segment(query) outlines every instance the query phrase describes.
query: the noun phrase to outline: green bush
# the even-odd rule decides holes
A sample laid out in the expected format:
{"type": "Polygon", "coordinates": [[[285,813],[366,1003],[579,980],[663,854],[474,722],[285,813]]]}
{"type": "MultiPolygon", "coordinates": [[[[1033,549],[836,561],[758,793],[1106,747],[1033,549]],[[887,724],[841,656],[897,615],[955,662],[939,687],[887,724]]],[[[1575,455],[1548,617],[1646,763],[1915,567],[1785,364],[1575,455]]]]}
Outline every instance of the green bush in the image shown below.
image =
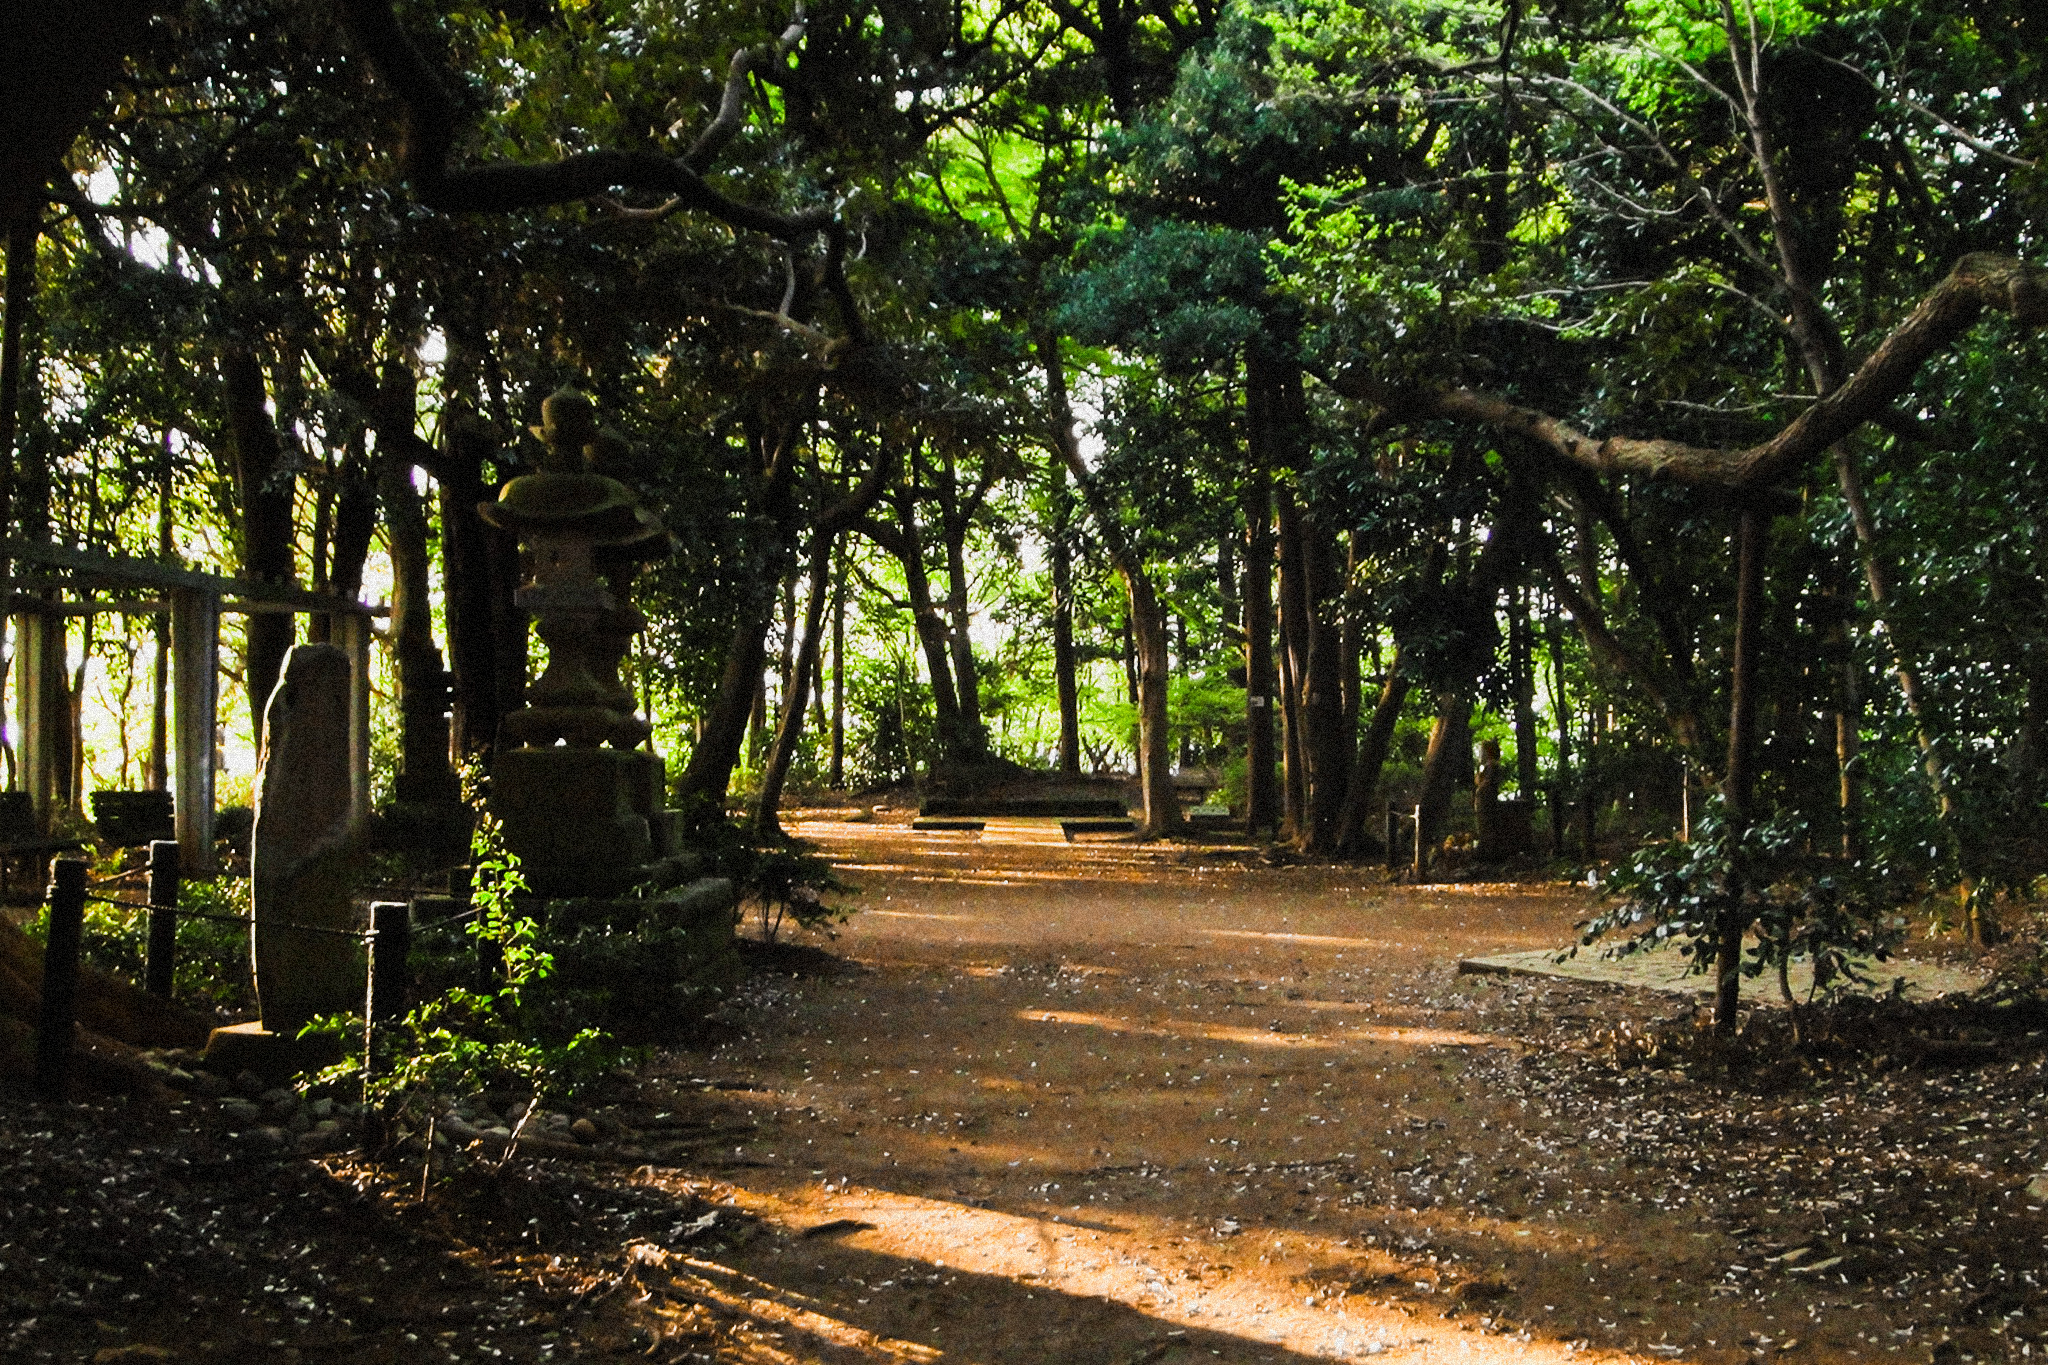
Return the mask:
{"type": "MultiPolygon", "coordinates": [[[[173,999],[188,1006],[232,1016],[254,1011],[256,1001],[250,965],[249,886],[246,878],[225,876],[210,881],[188,880],[181,884],[173,968],[173,999]],[[220,917],[201,920],[196,914],[220,917]]],[[[140,985],[146,977],[149,907],[139,903],[87,900],[82,930],[80,955],[85,963],[140,985]]],[[[48,910],[46,904],[23,928],[38,944],[47,942],[48,910]]]]}
{"type": "Polygon", "coordinates": [[[1611,935],[1625,936],[1606,951],[1617,956],[1674,943],[1700,974],[1716,970],[1722,912],[1729,907],[1757,936],[1739,966],[1746,977],[1774,974],[1787,1003],[1796,1007],[1872,981],[1863,964],[1887,959],[1904,936],[1907,921],[1897,908],[1910,902],[1918,888],[1889,864],[1877,859],[1846,859],[1816,852],[1803,817],[1786,813],[1752,823],[1735,839],[1717,797],[1696,820],[1693,840],[1652,843],[1623,862],[1611,875],[1605,891],[1614,905],[1582,925],[1584,946],[1611,935]],[[1794,999],[1786,973],[1797,957],[1812,960],[1814,985],[1805,1003],[1794,999]]]}
{"type": "Polygon", "coordinates": [[[715,821],[692,832],[699,851],[706,857],[706,873],[730,879],[736,889],[740,906],[754,905],[764,941],[774,942],[784,923],[791,920],[806,930],[843,922],[850,913],[846,908],[826,903],[825,896],[846,894],[858,889],[834,876],[830,862],[817,853],[814,843],[788,837],[763,845],[753,843],[742,829],[727,821],[715,821]]]}
{"type": "Polygon", "coordinates": [[[304,1031],[339,1035],[346,1060],[310,1079],[313,1085],[361,1084],[367,1099],[389,1102],[421,1090],[454,1095],[508,1087],[572,1095],[636,1054],[600,1029],[587,1026],[545,1028],[547,1011],[527,1009],[526,1001],[554,972],[554,958],[541,941],[538,923],[517,904],[526,889],[516,856],[504,847],[500,824],[481,808],[473,838],[472,913],[457,923],[429,928],[416,939],[409,966],[426,997],[394,1026],[378,1030],[368,1076],[358,1043],[365,1023],[356,1015],[327,1016],[304,1031]]]}

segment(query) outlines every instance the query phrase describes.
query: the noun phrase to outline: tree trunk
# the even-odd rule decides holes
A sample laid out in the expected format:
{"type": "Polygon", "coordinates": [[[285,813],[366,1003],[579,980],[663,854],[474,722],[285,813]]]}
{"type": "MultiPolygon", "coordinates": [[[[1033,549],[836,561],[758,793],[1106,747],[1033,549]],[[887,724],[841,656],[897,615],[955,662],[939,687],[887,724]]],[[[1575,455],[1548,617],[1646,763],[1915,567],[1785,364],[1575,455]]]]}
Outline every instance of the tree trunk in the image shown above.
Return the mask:
{"type": "Polygon", "coordinates": [[[375,484],[364,464],[344,471],[344,482],[337,499],[333,530],[332,561],[330,569],[329,590],[333,595],[349,600],[358,600],[361,594],[368,553],[376,531],[378,498],[375,484]]]}
{"type": "Polygon", "coordinates": [[[1053,466],[1052,514],[1048,546],[1053,598],[1052,628],[1054,669],[1059,722],[1057,761],[1060,774],[1071,777],[1080,775],[1079,718],[1077,674],[1078,665],[1073,635],[1073,600],[1071,547],[1069,536],[1071,500],[1065,468],[1053,466]]]}
{"type": "MultiPolygon", "coordinates": [[[[1722,787],[1730,851],[1738,850],[1751,819],[1755,771],[1757,696],[1756,664],[1761,643],[1762,587],[1769,515],[1752,500],[1740,512],[1737,536],[1738,569],[1727,764],[1722,787]]],[[[1718,1037],[1732,1037],[1738,1020],[1741,946],[1750,921],[1747,910],[1745,873],[1738,856],[1732,860],[1715,931],[1716,984],[1713,1028],[1718,1037]]]]}
{"type": "Polygon", "coordinates": [[[1840,825],[1839,852],[1843,858],[1853,860],[1861,855],[1863,818],[1862,767],[1860,760],[1860,729],[1862,717],[1862,677],[1850,643],[1846,620],[1849,596],[1846,583],[1830,587],[1828,595],[1838,610],[1826,633],[1827,650],[1834,655],[1834,668],[1838,681],[1837,705],[1832,712],[1837,783],[1837,806],[1840,825]]]}
{"type": "Polygon", "coordinates": [[[449,657],[452,667],[451,740],[458,757],[479,756],[487,762],[495,747],[500,720],[518,698],[501,695],[499,654],[504,645],[497,626],[501,612],[495,602],[492,538],[507,535],[483,522],[476,509],[491,495],[483,477],[483,462],[490,448],[486,438],[451,421],[445,463],[439,480],[442,570],[449,657]]]}
{"type": "MultiPolygon", "coordinates": [[[[1342,734],[1355,740],[1363,699],[1362,663],[1364,651],[1365,629],[1363,614],[1340,585],[1337,601],[1340,607],[1340,624],[1338,632],[1340,700],[1341,708],[1339,727],[1342,734]]],[[[1349,585],[1357,573],[1357,538],[1355,532],[1348,540],[1342,584],[1349,585]]]]}
{"type": "Polygon", "coordinates": [[[1152,837],[1179,830],[1184,824],[1172,783],[1165,620],[1162,604],[1114,507],[1095,486],[1080,446],[1056,338],[1041,336],[1038,347],[1051,401],[1051,439],[1055,450],[1073,476],[1126,590],[1139,657],[1139,733],[1137,758],[1144,804],[1143,836],[1152,837]]]}
{"type": "Polygon", "coordinates": [[[895,503],[899,522],[886,542],[879,542],[898,559],[904,573],[906,593],[918,642],[925,661],[933,697],[935,727],[942,761],[953,762],[966,756],[965,729],[953,677],[952,655],[945,621],[934,601],[924,558],[924,543],[909,496],[900,491],[895,503]]]}
{"type": "Polygon", "coordinates": [[[1602,756],[1598,741],[1602,731],[1600,714],[1597,708],[1589,706],[1584,711],[1585,727],[1580,752],[1578,792],[1580,816],[1581,858],[1589,865],[1597,863],[1599,858],[1598,819],[1600,800],[1600,760],[1602,756]]]}
{"type": "Polygon", "coordinates": [[[1412,684],[1402,672],[1398,646],[1383,682],[1369,725],[1359,739],[1358,751],[1349,776],[1344,810],[1340,819],[1337,851],[1341,857],[1360,857],[1369,852],[1372,839],[1369,824],[1382,774],[1403,704],[1412,684]]]}
{"type": "Polygon", "coordinates": [[[1282,731],[1282,789],[1281,838],[1297,845],[1304,842],[1308,828],[1309,772],[1303,699],[1307,686],[1308,622],[1304,619],[1305,579],[1299,523],[1290,493],[1283,487],[1275,491],[1279,567],[1278,590],[1279,671],[1282,731]]]}
{"type": "Polygon", "coordinates": [[[442,657],[433,637],[427,518],[408,465],[389,459],[379,479],[379,498],[384,510],[387,543],[393,570],[391,636],[398,684],[399,736],[398,770],[394,782],[394,798],[403,803],[455,802],[460,797],[459,783],[449,765],[448,683],[442,657]]]}
{"type": "Polygon", "coordinates": [[[942,508],[941,527],[948,578],[945,604],[948,644],[963,741],[962,757],[977,762],[989,757],[989,740],[980,708],[978,676],[972,646],[971,617],[965,549],[970,517],[953,506],[953,472],[949,459],[946,475],[948,493],[942,508]]]}
{"type": "Polygon", "coordinates": [[[1301,527],[1304,540],[1304,616],[1308,640],[1307,689],[1302,708],[1305,719],[1304,752],[1307,763],[1309,825],[1303,851],[1325,856],[1334,850],[1356,735],[1355,725],[1347,730],[1344,673],[1348,658],[1355,675],[1355,654],[1346,655],[1341,626],[1334,616],[1339,604],[1335,537],[1305,508],[1301,527]]]}
{"type": "Polygon", "coordinates": [[[1565,681],[1562,626],[1554,607],[1546,617],[1545,632],[1552,665],[1552,692],[1557,730],[1555,761],[1548,794],[1551,818],[1552,852],[1554,857],[1562,858],[1566,854],[1568,814],[1572,777],[1572,751],[1570,706],[1565,681]]]}
{"type": "Polygon", "coordinates": [[[0,536],[11,534],[16,492],[16,472],[25,462],[18,448],[24,423],[22,417],[24,353],[28,316],[33,300],[37,241],[40,235],[39,212],[6,223],[4,315],[0,315],[0,536]]]}
{"type": "Polygon", "coordinates": [[[751,557],[755,567],[751,604],[744,603],[729,642],[715,699],[675,790],[676,803],[693,823],[722,819],[727,792],[745,740],[748,720],[762,681],[768,630],[774,618],[777,593],[794,535],[794,455],[800,425],[786,421],[768,438],[757,432],[756,443],[763,446],[763,482],[758,504],[775,528],[774,539],[751,557]]]}
{"type": "Polygon", "coordinates": [[[1538,764],[1540,743],[1534,704],[1535,687],[1532,607],[1527,589],[1518,589],[1514,596],[1510,619],[1509,646],[1514,701],[1513,726],[1516,754],[1516,779],[1519,798],[1529,819],[1533,821],[1540,781],[1538,764]]]}
{"type": "Polygon", "coordinates": [[[1271,482],[1264,470],[1255,468],[1247,478],[1244,497],[1246,536],[1242,601],[1247,699],[1246,712],[1247,810],[1248,830],[1276,832],[1280,819],[1280,800],[1275,778],[1274,704],[1279,691],[1275,674],[1272,576],[1274,549],[1271,522],[1271,482]]]}
{"type": "Polygon", "coordinates": [[[833,537],[820,533],[809,557],[810,590],[804,611],[804,633],[785,684],[782,713],[769,757],[762,775],[753,828],[757,843],[785,837],[779,821],[779,803],[801,734],[812,685],[818,666],[825,605],[830,589],[833,537]]]}
{"type": "Polygon", "coordinates": [[[1980,897],[1974,894],[1972,846],[1947,781],[1946,765],[1928,719],[1919,672],[1896,631],[1889,628],[1890,578],[1877,551],[1875,526],[1848,439],[1836,444],[1834,463],[1839,486],[1848,507],[1872,607],[1873,622],[1890,646],[1895,674],[1913,726],[1922,767],[1935,800],[1939,823],[1961,870],[1966,931],[1973,942],[1981,946],[1996,935],[1980,897]]]}
{"type": "Polygon", "coordinates": [[[836,551],[832,609],[833,613],[832,637],[833,679],[832,683],[829,785],[833,791],[843,791],[845,787],[845,710],[844,706],[845,654],[844,649],[845,629],[846,565],[843,551],[836,551]]]}
{"type": "Polygon", "coordinates": [[[1119,565],[1130,603],[1130,619],[1136,642],[1139,700],[1138,764],[1144,814],[1142,831],[1147,838],[1177,831],[1184,823],[1173,785],[1168,696],[1170,680],[1166,612],[1147,574],[1126,570],[1119,565]]]}
{"type": "Polygon", "coordinates": [[[732,772],[738,763],[766,658],[766,637],[774,615],[773,591],[762,591],[760,604],[736,623],[728,644],[718,688],[684,771],[676,784],[675,801],[696,822],[721,818],[732,772]]]}
{"type": "Polygon", "coordinates": [[[1418,864],[1427,872],[1430,858],[1446,834],[1453,797],[1469,757],[1471,702],[1470,692],[1462,688],[1439,691],[1437,695],[1438,715],[1429,741],[1422,778],[1417,836],[1422,853],[1418,864]]]}
{"type": "MultiPolygon", "coordinates": [[[[243,574],[260,582],[290,584],[294,571],[293,476],[280,470],[281,451],[276,428],[266,407],[267,391],[262,368],[254,354],[238,347],[224,354],[222,368],[235,483],[243,513],[241,563],[243,574]]],[[[245,618],[245,677],[256,749],[262,753],[264,711],[294,637],[293,617],[283,613],[253,613],[245,618]]]]}

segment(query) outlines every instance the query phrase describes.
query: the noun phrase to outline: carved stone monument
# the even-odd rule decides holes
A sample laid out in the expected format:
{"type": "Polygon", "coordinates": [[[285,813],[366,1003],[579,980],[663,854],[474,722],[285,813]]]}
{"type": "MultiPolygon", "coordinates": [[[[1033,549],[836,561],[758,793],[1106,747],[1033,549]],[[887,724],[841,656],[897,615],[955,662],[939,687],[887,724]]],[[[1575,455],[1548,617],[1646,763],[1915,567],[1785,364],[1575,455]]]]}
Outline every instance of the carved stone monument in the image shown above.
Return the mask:
{"type": "Polygon", "coordinates": [[[252,952],[261,1021],[269,1031],[289,1035],[317,1015],[360,1008],[365,969],[350,892],[359,834],[351,809],[350,744],[350,663],[346,652],[327,644],[308,644],[294,648],[265,710],[265,741],[256,796],[251,858],[254,913],[252,952]]]}
{"type": "Polygon", "coordinates": [[[661,817],[664,771],[660,756],[637,747],[650,734],[632,691],[619,679],[619,662],[646,620],[628,601],[629,584],[642,562],[668,549],[668,532],[625,485],[592,468],[618,440],[599,431],[588,398],[567,390],[546,399],[538,434],[548,451],[541,470],[512,479],[480,512],[486,521],[518,535],[532,575],[516,597],[548,649],[546,668],[527,690],[524,707],[504,717],[491,774],[491,806],[534,894],[546,898],[615,896],[633,886],[650,860],[665,854],[661,817]]]}
{"type": "Polygon", "coordinates": [[[353,814],[350,754],[351,664],[346,652],[325,643],[294,647],[267,705],[251,843],[253,919],[250,944],[261,1022],[214,1030],[206,1052],[216,1070],[252,1069],[272,1080],[330,1059],[331,1045],[299,1046],[298,1029],[319,1015],[360,1009],[364,996],[364,959],[351,889],[362,833],[353,814]]]}

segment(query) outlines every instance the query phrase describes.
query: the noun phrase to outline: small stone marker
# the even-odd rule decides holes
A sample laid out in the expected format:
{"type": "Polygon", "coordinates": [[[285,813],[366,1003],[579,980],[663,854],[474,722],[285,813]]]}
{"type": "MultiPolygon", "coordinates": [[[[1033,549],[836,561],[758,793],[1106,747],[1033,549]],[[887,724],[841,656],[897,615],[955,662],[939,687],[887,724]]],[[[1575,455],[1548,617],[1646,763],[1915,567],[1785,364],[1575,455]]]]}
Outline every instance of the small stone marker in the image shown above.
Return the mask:
{"type": "Polygon", "coordinates": [[[349,715],[350,663],[346,653],[328,644],[307,644],[294,648],[266,708],[264,752],[258,781],[251,858],[254,907],[252,954],[263,1029],[289,1038],[316,1015],[360,1009],[364,998],[364,960],[360,942],[344,933],[315,932],[292,925],[344,931],[357,929],[351,898],[351,875],[358,842],[351,811],[349,715]]]}

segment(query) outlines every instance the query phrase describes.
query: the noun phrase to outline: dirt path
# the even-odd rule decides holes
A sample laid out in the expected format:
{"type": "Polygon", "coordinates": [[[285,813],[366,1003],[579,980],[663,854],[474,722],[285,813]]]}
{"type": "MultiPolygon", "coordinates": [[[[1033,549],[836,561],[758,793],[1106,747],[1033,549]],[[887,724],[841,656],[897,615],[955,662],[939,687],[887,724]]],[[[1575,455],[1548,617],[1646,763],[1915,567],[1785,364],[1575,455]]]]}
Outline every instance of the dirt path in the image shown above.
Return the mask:
{"type": "MultiPolygon", "coordinates": [[[[1787,1103],[1746,1130],[1727,1116],[1763,1108],[1752,1096],[1703,1096],[1679,1074],[1588,1065],[1564,1047],[1616,1022],[1674,1008],[1672,1001],[1595,987],[1455,975],[1462,954],[1562,944],[1585,903],[1571,890],[1502,886],[1386,887],[1372,870],[1263,867],[1241,850],[1065,843],[1048,827],[993,824],[983,836],[910,834],[899,826],[813,824],[801,831],[830,849],[862,888],[860,913],[831,946],[860,972],[767,985],[745,1013],[751,1035],[696,1064],[752,1131],[695,1163],[734,1182],[733,1200],[807,1236],[770,1240],[732,1265],[874,1335],[868,1355],[988,1362],[1669,1357],[1929,1358],[1938,1342],[1959,1359],[1982,1328],[1929,1323],[1929,1310],[1968,1296],[1919,1271],[1894,1290],[1837,1214],[1895,1189],[1864,1159],[1877,1196],[1816,1162],[1812,1125],[1845,1116],[1840,1096],[1787,1103]],[[1717,1133],[1736,1163],[1702,1163],[1717,1133]]],[[[2012,1266],[2040,1263],[2042,1221],[2010,1200],[2041,1155],[2021,1113],[1999,1169],[1954,1173],[1964,1197],[2014,1215],[1968,1251],[1945,1229],[1947,1268],[2015,1285],[2021,1329],[2043,1302],[2012,1266]]],[[[2021,1353],[2018,1335],[1977,1345],[1977,1354],[2021,1353]]],[[[1897,1176],[1912,1179],[1912,1142],[1900,1142],[1897,1176]]]]}
{"type": "Polygon", "coordinates": [[[37,1106],[0,1094],[0,1172],[18,1196],[0,1206],[0,1359],[249,1362],[721,1361],[721,1365],[993,1365],[1476,1360],[1961,1362],[2047,1355],[2048,1039],[2022,1031],[1724,1079],[1671,1062],[1617,1066],[1612,1036],[1684,1007],[1671,997],[1595,984],[1456,974],[1461,955],[1559,945],[1585,904],[1571,889],[1498,886],[1386,887],[1372,869],[1269,867],[1250,849],[1062,842],[1052,826],[995,824],[981,837],[912,834],[901,822],[804,826],[860,885],[859,914],[829,944],[776,951],[695,1049],[664,1055],[603,1113],[612,1137],[587,1160],[445,1161],[430,1173],[401,1151],[304,1158],[254,1146],[209,1102],[37,1106]]]}
{"type": "MultiPolygon", "coordinates": [[[[983,837],[911,836],[891,826],[809,826],[862,885],[862,912],[832,946],[870,970],[834,980],[793,983],[770,1008],[776,1026],[716,1057],[718,1067],[756,1087],[758,1132],[729,1155],[766,1164],[745,1181],[778,1216],[875,1224],[831,1243],[873,1264],[859,1279],[898,1282],[870,1298],[877,1331],[924,1341],[973,1360],[1351,1358],[1430,1345],[1462,1353],[1498,1351],[1413,1305],[1419,1283],[1477,1306],[1498,1286],[1487,1265],[1452,1269],[1434,1216],[1385,1218],[1355,1176],[1363,1166],[1414,1169],[1451,1131],[1471,1159],[1510,1118],[1511,1102],[1466,1078],[1509,1041],[1446,1017],[1437,1002],[1459,951],[1555,943],[1577,907],[1569,896],[1457,890],[1391,897],[1358,874],[1245,865],[1239,852],[1062,843],[1053,827],[996,824],[983,837]],[[944,1286],[902,1287],[944,1265],[944,1286]]],[[[801,1264],[761,1268],[822,1293],[850,1267],[813,1260],[809,1285],[801,1264]]],[[[1554,1228],[1514,1228],[1531,1247],[1556,1240],[1554,1228]]]]}

